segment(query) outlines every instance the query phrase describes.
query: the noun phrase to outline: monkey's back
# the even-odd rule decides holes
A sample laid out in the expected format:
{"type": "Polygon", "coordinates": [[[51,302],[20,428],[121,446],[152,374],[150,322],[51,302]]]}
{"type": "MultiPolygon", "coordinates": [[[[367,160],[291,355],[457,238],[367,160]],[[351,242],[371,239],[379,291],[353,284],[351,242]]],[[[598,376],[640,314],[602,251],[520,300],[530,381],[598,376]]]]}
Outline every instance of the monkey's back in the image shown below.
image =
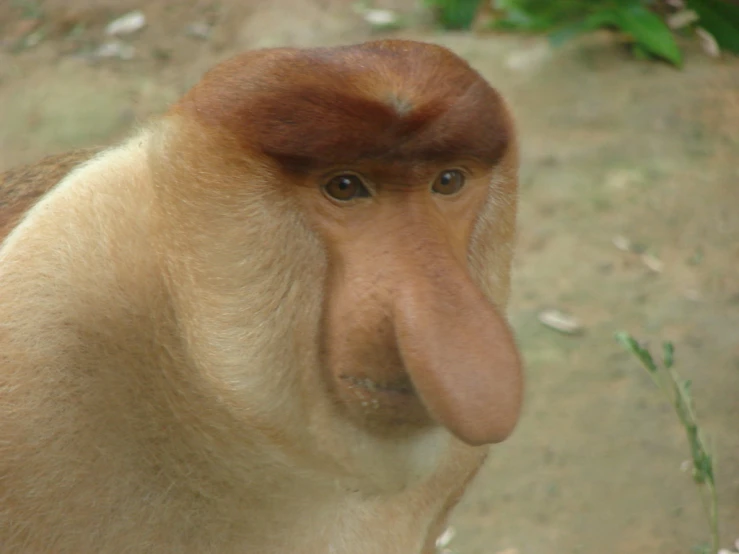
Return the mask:
{"type": "Polygon", "coordinates": [[[91,158],[101,150],[100,148],[87,148],[48,156],[35,163],[13,168],[0,174],[0,242],[2,242],[26,212],[57,183],[75,167],[91,158]]]}

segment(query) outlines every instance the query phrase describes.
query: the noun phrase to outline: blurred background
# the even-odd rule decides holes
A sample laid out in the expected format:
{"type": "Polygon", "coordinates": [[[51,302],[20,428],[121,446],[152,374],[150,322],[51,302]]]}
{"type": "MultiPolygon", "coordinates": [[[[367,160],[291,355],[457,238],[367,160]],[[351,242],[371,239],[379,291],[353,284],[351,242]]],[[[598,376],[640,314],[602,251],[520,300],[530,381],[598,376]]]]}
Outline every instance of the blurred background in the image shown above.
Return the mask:
{"type": "Polygon", "coordinates": [[[692,382],[693,399],[714,460],[722,548],[731,549],[739,535],[739,57],[739,4],[728,0],[663,1],[631,0],[483,0],[268,0],[0,0],[0,170],[70,148],[107,144],[124,136],[142,119],[162,111],[216,62],[245,49],[283,45],[332,45],[385,37],[411,38],[444,44],[465,58],[510,100],[519,124],[522,147],[520,234],[510,315],[527,363],[528,393],[524,416],[513,438],[498,447],[453,519],[456,534],[447,548],[461,554],[686,553],[706,551],[712,535],[691,473],[690,452],[684,427],[636,359],[615,340],[614,333],[625,330],[657,350],[664,339],[674,342],[676,369],[692,382]]]}

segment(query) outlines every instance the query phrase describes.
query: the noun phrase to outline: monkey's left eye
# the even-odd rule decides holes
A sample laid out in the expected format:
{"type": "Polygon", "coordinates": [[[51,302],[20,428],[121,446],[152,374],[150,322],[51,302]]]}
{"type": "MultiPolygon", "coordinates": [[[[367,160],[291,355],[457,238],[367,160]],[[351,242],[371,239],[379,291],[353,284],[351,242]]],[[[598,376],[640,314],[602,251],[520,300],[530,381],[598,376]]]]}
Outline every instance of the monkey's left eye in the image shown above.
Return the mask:
{"type": "Polygon", "coordinates": [[[465,176],[460,170],[446,170],[437,177],[432,186],[433,192],[444,195],[452,195],[459,191],[465,185],[465,176]]]}
{"type": "Polygon", "coordinates": [[[351,174],[342,174],[331,178],[324,186],[325,192],[331,197],[340,201],[348,201],[357,198],[369,196],[369,192],[363,182],[358,176],[351,174]]]}

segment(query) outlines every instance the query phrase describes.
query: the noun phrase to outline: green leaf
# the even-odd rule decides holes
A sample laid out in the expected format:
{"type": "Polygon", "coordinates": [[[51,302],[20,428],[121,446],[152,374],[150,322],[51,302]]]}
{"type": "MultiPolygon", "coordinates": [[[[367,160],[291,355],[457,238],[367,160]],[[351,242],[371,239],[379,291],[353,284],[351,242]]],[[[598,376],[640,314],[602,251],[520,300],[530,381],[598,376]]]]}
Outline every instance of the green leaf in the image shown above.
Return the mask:
{"type": "Polygon", "coordinates": [[[625,332],[620,332],[616,334],[616,338],[624,347],[635,355],[640,360],[642,364],[650,373],[654,373],[658,370],[649,351],[641,347],[636,340],[625,332]]]}
{"type": "Polygon", "coordinates": [[[663,360],[664,366],[668,369],[672,368],[674,364],[674,347],[673,343],[669,342],[665,342],[663,345],[663,360]]]}
{"type": "Polygon", "coordinates": [[[700,544],[693,547],[692,546],[692,551],[696,554],[711,554],[711,545],[709,544],[700,544]]]}
{"type": "Polygon", "coordinates": [[[687,0],[688,7],[697,13],[699,17],[698,25],[706,29],[714,37],[721,48],[734,52],[739,54],[739,6],[726,1],[718,0],[687,0]]]}
{"type": "Polygon", "coordinates": [[[549,34],[549,39],[551,46],[558,47],[566,42],[585,32],[592,30],[592,27],[587,24],[587,21],[580,21],[557,29],[549,34]]]}
{"type": "Polygon", "coordinates": [[[612,10],[602,10],[588,16],[584,19],[562,27],[552,32],[549,36],[550,41],[553,46],[558,46],[580,34],[608,25],[617,25],[618,15],[612,10]]]}
{"type": "Polygon", "coordinates": [[[646,61],[654,58],[653,57],[648,50],[638,43],[635,43],[632,48],[632,52],[634,56],[637,60],[641,60],[646,61]]]}
{"type": "Polygon", "coordinates": [[[678,67],[682,66],[682,55],[670,29],[658,16],[641,5],[631,5],[615,10],[616,19],[615,23],[625,32],[631,35],[640,46],[652,54],[665,59],[678,67]]]}
{"type": "Polygon", "coordinates": [[[505,15],[502,17],[496,17],[490,26],[495,29],[521,31],[530,32],[542,32],[554,27],[556,23],[549,14],[515,8],[509,8],[504,10],[505,15]]]}
{"type": "Polygon", "coordinates": [[[441,24],[447,29],[466,29],[471,27],[481,0],[426,0],[427,4],[438,9],[441,24]]]}

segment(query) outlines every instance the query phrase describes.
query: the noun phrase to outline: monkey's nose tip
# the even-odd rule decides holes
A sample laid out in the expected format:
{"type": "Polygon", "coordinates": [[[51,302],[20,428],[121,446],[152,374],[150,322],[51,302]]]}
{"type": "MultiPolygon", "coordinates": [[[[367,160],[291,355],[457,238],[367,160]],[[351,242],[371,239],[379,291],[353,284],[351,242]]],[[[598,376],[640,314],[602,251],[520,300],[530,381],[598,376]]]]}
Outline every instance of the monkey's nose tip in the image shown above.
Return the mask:
{"type": "Polygon", "coordinates": [[[502,442],[511,434],[518,422],[522,402],[523,380],[521,359],[511,331],[505,319],[473,284],[460,280],[465,287],[458,287],[455,303],[450,301],[432,288],[415,287],[397,305],[395,324],[398,343],[401,356],[420,398],[433,418],[461,440],[471,445],[478,445],[502,442]]]}

